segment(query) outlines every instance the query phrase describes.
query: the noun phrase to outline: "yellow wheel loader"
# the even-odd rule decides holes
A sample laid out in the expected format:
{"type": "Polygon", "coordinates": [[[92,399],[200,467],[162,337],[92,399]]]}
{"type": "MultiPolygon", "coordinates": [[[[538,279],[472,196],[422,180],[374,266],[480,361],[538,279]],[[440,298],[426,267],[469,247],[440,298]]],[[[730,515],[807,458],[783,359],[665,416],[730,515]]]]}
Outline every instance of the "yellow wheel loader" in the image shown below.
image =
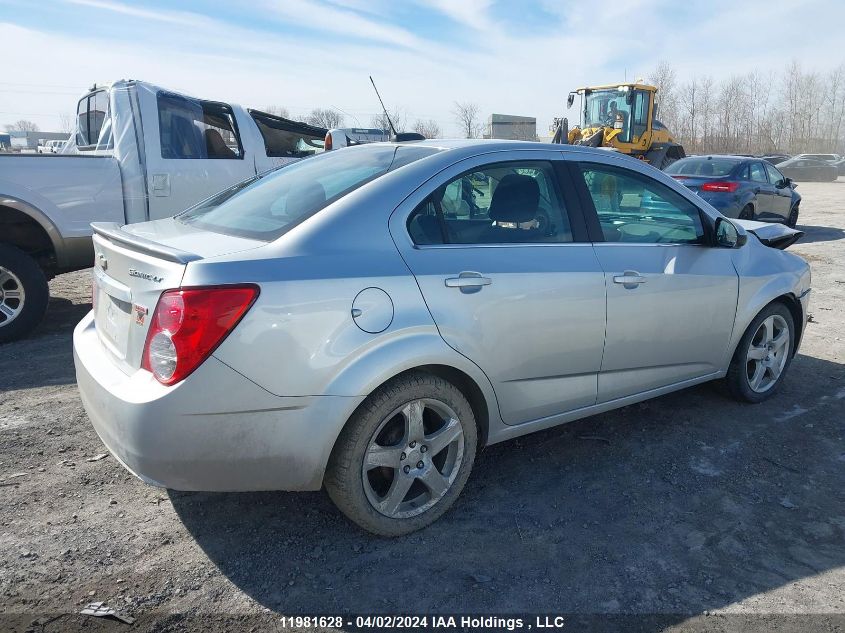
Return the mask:
{"type": "Polygon", "coordinates": [[[685,156],[684,148],[677,142],[669,131],[657,118],[656,87],[637,82],[633,83],[580,88],[570,93],[567,100],[567,107],[571,109],[576,97],[580,96],[581,113],[580,124],[570,130],[566,118],[554,121],[556,130],[552,142],[597,147],[606,147],[641,159],[660,169],[685,156]]]}

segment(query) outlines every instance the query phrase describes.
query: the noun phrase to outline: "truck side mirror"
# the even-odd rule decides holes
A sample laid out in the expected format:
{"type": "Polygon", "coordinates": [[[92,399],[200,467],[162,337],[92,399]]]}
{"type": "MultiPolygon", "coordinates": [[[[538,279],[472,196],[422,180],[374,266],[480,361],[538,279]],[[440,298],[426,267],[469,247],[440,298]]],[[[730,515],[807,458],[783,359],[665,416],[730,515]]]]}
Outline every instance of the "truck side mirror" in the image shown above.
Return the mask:
{"type": "Polygon", "coordinates": [[[574,102],[574,93],[570,93],[567,98],[567,109],[571,108],[574,102]]]}

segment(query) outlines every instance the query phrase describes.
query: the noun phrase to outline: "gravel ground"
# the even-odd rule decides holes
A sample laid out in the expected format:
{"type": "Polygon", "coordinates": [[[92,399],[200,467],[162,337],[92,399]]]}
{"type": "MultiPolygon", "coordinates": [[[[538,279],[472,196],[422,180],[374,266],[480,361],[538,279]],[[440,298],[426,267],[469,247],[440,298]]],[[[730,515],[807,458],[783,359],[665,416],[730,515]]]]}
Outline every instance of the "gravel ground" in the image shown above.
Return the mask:
{"type": "MultiPolygon", "coordinates": [[[[781,393],[762,405],[739,405],[708,384],[496,446],[483,451],[462,497],[450,512],[431,528],[399,540],[381,540],[359,531],[340,516],[323,493],[185,494],[148,487],[131,476],[106,452],[86,418],[76,391],[71,350],[71,329],[90,308],[88,272],[65,275],[52,281],[50,311],[43,325],[30,339],[3,346],[0,359],[0,627],[23,631],[37,618],[35,630],[114,630],[125,625],[73,615],[89,601],[103,601],[138,620],[132,630],[181,630],[188,622],[213,624],[221,613],[240,625],[266,629],[278,614],[451,612],[478,613],[663,614],[646,628],[702,628],[709,622],[767,626],[788,621],[777,614],[815,614],[818,627],[845,628],[845,302],[845,181],[801,184],[803,240],[791,248],[813,265],[812,321],[781,393]]],[[[792,620],[798,629],[808,625],[804,617],[792,620]]]]}

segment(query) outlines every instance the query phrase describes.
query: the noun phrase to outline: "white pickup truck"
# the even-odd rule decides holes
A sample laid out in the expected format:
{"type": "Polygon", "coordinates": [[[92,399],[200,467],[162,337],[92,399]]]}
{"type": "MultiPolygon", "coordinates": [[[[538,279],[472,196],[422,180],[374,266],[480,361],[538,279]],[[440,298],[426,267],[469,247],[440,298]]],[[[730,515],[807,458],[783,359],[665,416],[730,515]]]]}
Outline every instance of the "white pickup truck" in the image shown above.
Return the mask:
{"type": "Polygon", "coordinates": [[[236,105],[194,98],[139,81],[120,81],[93,89],[78,101],[76,131],[60,154],[0,154],[0,343],[24,336],[41,321],[48,305],[48,279],[58,274],[92,266],[91,222],[133,223],[170,216],[248,177],[322,151],[327,130],[236,105]]]}

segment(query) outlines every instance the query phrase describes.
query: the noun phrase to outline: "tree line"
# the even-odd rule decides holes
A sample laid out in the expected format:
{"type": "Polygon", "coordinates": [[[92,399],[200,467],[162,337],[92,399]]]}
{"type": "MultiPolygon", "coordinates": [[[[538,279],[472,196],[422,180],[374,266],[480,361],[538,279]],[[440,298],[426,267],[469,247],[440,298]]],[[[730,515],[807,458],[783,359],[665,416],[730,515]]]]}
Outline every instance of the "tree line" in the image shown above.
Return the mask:
{"type": "MultiPolygon", "coordinates": [[[[264,108],[267,113],[293,120],[304,122],[308,124],[329,129],[346,127],[346,116],[340,111],[333,108],[314,108],[308,114],[292,117],[288,109],[280,106],[271,105],[264,108]]],[[[369,127],[384,130],[390,130],[388,116],[398,132],[407,131],[408,117],[401,108],[395,108],[391,111],[372,116],[369,127]]],[[[427,138],[437,138],[441,136],[442,132],[438,123],[432,119],[417,119],[412,125],[411,129],[416,132],[422,134],[427,138]]]]}
{"type": "Polygon", "coordinates": [[[657,98],[659,105],[657,116],[684,146],[687,154],[724,153],[748,154],[787,153],[845,153],[845,63],[825,72],[804,69],[799,62],[793,61],[782,70],[765,72],[760,70],[734,75],[719,81],[707,76],[680,81],[669,62],[661,61],[647,79],[658,88],[657,98]]]}

